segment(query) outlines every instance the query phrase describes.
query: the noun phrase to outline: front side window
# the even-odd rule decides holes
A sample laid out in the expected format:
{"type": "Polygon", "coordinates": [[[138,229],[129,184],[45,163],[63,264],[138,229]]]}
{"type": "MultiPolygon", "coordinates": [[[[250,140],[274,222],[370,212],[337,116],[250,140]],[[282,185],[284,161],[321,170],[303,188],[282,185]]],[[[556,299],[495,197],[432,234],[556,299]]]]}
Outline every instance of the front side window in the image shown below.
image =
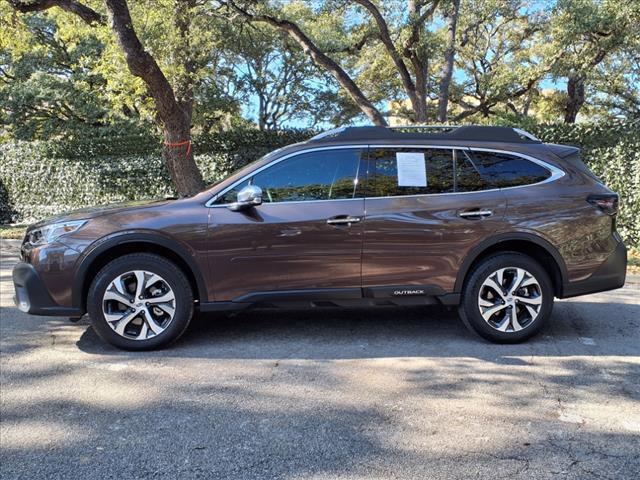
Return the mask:
{"type": "Polygon", "coordinates": [[[520,157],[504,153],[477,151],[471,151],[469,154],[471,161],[480,175],[487,188],[504,188],[518,186],[528,185],[540,182],[550,177],[552,172],[542,166],[520,157]]]}
{"type": "Polygon", "coordinates": [[[232,188],[228,190],[215,201],[216,204],[228,204],[236,202],[237,198],[237,194],[245,187],[249,185],[250,179],[247,179],[232,188]]]}
{"type": "Polygon", "coordinates": [[[380,197],[414,195],[442,193],[450,193],[454,191],[452,150],[446,149],[398,148],[380,148],[372,147],[368,153],[370,185],[369,195],[373,197],[380,197]]]}
{"type": "Polygon", "coordinates": [[[256,185],[263,190],[263,203],[349,199],[356,197],[358,171],[361,150],[357,149],[330,149],[303,153],[279,162],[254,175],[224,194],[217,203],[230,203],[234,201],[238,191],[248,184],[256,185]]]}

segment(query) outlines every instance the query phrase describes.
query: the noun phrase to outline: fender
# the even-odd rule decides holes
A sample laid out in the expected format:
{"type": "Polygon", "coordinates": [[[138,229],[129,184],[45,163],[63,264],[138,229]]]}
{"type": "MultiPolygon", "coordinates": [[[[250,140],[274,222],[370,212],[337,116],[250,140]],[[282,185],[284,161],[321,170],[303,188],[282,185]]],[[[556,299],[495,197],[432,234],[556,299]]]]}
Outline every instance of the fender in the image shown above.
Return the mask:
{"type": "Polygon", "coordinates": [[[563,258],[557,249],[549,242],[538,235],[526,232],[510,232],[494,235],[484,240],[472,248],[465,257],[459,269],[456,280],[454,289],[454,293],[460,293],[469,269],[475,260],[484,252],[489,248],[499,243],[507,241],[525,241],[533,243],[542,248],[552,257],[558,266],[561,275],[562,285],[566,284],[568,280],[568,274],[566,265],[563,258]]]}
{"type": "Polygon", "coordinates": [[[172,237],[167,235],[162,232],[146,230],[128,230],[111,234],[96,241],[87,248],[78,260],[74,278],[72,294],[72,305],[82,308],[83,304],[82,296],[86,278],[91,264],[102,254],[115,247],[130,243],[144,243],[162,246],[170,250],[180,257],[190,269],[195,279],[201,303],[208,301],[206,285],[199,267],[188,247],[172,237]]]}

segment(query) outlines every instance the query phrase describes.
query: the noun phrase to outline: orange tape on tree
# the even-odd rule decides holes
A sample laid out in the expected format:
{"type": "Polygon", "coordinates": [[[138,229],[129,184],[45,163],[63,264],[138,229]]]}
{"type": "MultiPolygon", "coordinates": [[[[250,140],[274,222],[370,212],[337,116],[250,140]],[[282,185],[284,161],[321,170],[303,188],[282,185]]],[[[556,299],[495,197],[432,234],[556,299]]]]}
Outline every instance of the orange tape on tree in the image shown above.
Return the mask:
{"type": "Polygon", "coordinates": [[[185,146],[187,146],[185,157],[188,158],[191,151],[192,145],[192,143],[190,139],[184,141],[172,143],[173,142],[164,142],[164,145],[171,148],[179,148],[185,146]]]}

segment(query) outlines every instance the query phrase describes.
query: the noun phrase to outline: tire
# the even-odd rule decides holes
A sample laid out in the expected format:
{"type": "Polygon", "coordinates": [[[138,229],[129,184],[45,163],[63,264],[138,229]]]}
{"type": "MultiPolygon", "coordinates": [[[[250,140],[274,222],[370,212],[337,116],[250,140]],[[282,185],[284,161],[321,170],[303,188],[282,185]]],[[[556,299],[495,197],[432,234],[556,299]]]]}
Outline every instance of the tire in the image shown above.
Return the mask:
{"type": "Polygon", "coordinates": [[[545,326],[552,312],[554,296],[552,283],[546,270],[532,258],[522,254],[513,252],[506,252],[489,256],[478,264],[470,273],[463,288],[459,309],[459,314],[465,325],[472,331],[493,343],[516,343],[524,341],[537,333],[545,326]],[[517,282],[520,288],[514,286],[517,282]]]}
{"type": "Polygon", "coordinates": [[[148,350],[160,348],[174,342],[185,332],[192,318],[194,309],[193,294],[190,284],[183,271],[173,263],[165,258],[155,254],[135,253],[116,258],[101,269],[93,280],[89,289],[87,300],[87,308],[94,330],[106,342],[124,350],[148,350]]]}

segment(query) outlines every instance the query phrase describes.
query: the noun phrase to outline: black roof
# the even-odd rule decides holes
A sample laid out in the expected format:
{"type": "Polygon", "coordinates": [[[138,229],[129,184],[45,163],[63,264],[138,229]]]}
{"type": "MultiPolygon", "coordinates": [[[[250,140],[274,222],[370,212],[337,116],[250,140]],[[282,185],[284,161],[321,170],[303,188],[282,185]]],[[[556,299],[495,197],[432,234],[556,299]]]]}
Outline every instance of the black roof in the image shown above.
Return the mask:
{"type": "Polygon", "coordinates": [[[533,144],[531,143],[542,143],[532,135],[524,131],[510,127],[492,126],[424,126],[390,127],[367,126],[363,127],[344,127],[325,132],[310,139],[311,142],[337,142],[371,140],[423,140],[480,141],[533,144]]]}

